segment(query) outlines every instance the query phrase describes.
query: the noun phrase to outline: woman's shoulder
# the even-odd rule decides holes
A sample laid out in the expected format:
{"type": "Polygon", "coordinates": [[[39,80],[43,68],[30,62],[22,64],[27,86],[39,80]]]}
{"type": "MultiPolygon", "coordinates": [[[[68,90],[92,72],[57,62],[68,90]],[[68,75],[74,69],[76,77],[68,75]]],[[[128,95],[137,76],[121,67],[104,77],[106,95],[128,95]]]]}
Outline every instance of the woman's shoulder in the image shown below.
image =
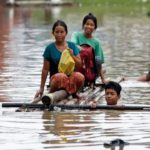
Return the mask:
{"type": "Polygon", "coordinates": [[[76,45],[75,43],[71,41],[67,41],[69,47],[73,46],[77,46],[76,45]]]}
{"type": "Polygon", "coordinates": [[[73,42],[71,41],[67,41],[68,45],[69,48],[74,49],[78,49],[77,45],[73,42]]]}
{"type": "Polygon", "coordinates": [[[52,43],[48,43],[46,47],[46,48],[50,48],[55,46],[55,43],[53,41],[52,43]]]}
{"type": "Polygon", "coordinates": [[[68,41],[67,40],[68,46],[68,47],[72,49],[74,51],[80,52],[78,51],[80,51],[76,44],[74,42],[68,41]]]}
{"type": "Polygon", "coordinates": [[[47,44],[45,49],[46,51],[50,51],[54,49],[55,49],[55,45],[53,41],[52,43],[47,44]]]}

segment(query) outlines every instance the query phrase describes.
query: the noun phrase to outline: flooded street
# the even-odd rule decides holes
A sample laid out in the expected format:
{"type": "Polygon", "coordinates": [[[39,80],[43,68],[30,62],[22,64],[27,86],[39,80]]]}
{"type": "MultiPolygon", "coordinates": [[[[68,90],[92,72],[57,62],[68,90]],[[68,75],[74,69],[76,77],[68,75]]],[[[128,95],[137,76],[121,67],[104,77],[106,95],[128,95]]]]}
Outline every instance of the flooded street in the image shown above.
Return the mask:
{"type": "MultiPolygon", "coordinates": [[[[106,76],[110,78],[115,79],[120,76],[135,77],[145,74],[150,70],[150,18],[147,14],[150,10],[144,5],[126,9],[116,5],[102,5],[100,4],[95,7],[94,5],[90,6],[55,7],[5,7],[0,5],[0,16],[1,20],[0,25],[0,102],[31,102],[36,91],[39,87],[40,83],[40,77],[43,59],[42,56],[44,49],[49,42],[53,41],[53,37],[51,33],[51,28],[54,21],[61,19],[67,23],[69,31],[67,38],[69,40],[73,32],[82,30],[81,26],[83,17],[91,10],[97,16],[98,22],[98,28],[95,34],[101,41],[104,50],[105,58],[105,62],[106,76]]],[[[125,146],[124,150],[150,150],[150,119],[149,121],[150,111],[117,111],[113,110],[85,111],[68,111],[60,112],[56,111],[52,112],[45,111],[25,112],[15,112],[15,108],[0,108],[0,146],[2,150],[27,150],[48,149],[71,150],[79,149],[86,150],[112,149],[103,147],[103,143],[119,138],[129,143],[129,145],[125,146]]],[[[126,81],[120,84],[123,86],[122,97],[123,104],[145,104],[150,105],[150,83],[132,82],[126,81]]]]}
{"type": "Polygon", "coordinates": [[[0,129],[1,136],[0,137],[0,145],[3,150],[9,149],[18,150],[25,150],[30,149],[34,150],[39,149],[48,149],[73,150],[78,149],[89,150],[93,150],[104,149],[103,144],[112,140],[113,139],[121,138],[125,141],[131,143],[123,148],[126,150],[132,150],[135,148],[138,150],[148,150],[150,147],[149,140],[150,142],[150,128],[149,126],[150,122],[149,118],[150,112],[148,111],[144,111],[140,112],[136,111],[116,111],[114,110],[86,112],[85,111],[75,112],[49,112],[45,111],[37,112],[21,112],[17,113],[12,111],[4,110],[0,117],[1,124],[0,129]],[[9,142],[9,147],[7,146],[9,142]]]}

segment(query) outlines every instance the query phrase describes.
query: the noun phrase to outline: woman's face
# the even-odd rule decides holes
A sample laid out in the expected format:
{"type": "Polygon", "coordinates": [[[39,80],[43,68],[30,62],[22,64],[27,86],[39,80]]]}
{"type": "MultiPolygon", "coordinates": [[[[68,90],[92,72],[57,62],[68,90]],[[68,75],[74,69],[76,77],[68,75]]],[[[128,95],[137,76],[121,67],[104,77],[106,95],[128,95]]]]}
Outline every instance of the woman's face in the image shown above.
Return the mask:
{"type": "Polygon", "coordinates": [[[105,98],[108,106],[109,105],[116,105],[118,100],[119,100],[120,96],[121,95],[118,95],[116,91],[112,89],[106,89],[105,94],[105,98]]]}
{"type": "Polygon", "coordinates": [[[84,25],[83,28],[84,26],[84,33],[88,35],[92,34],[92,33],[95,29],[95,25],[93,20],[92,19],[88,19],[84,25]]]}
{"type": "Polygon", "coordinates": [[[62,42],[65,41],[65,38],[67,34],[64,27],[59,25],[60,26],[56,26],[53,33],[54,36],[56,41],[58,42],[62,42]]]}

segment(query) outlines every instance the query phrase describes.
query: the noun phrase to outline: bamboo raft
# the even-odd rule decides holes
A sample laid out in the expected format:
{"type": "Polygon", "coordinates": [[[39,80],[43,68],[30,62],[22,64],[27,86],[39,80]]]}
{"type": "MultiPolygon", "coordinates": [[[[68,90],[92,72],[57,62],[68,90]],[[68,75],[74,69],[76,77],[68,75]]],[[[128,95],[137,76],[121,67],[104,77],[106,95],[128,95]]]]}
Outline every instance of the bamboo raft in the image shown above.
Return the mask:
{"type": "MultiPolygon", "coordinates": [[[[149,112],[150,108],[150,105],[109,105],[98,103],[95,108],[90,105],[91,100],[95,99],[94,100],[94,101],[99,102],[101,101],[103,96],[104,96],[104,86],[101,84],[96,84],[98,85],[94,88],[84,88],[84,90],[80,93],[80,97],[83,93],[85,97],[85,98],[79,102],[77,103],[71,103],[69,102],[73,99],[67,99],[68,97],[67,92],[64,90],[57,91],[53,93],[50,94],[53,101],[50,105],[45,105],[41,103],[41,99],[35,99],[30,103],[21,103],[9,102],[5,102],[1,103],[1,108],[9,108],[13,107],[26,109],[30,108],[35,109],[39,109],[43,110],[46,109],[50,111],[57,110],[75,110],[73,109],[82,110],[148,110],[149,112]],[[65,101],[70,103],[59,103],[64,100],[67,100],[65,101]]],[[[121,81],[119,77],[117,80],[118,83],[122,82],[122,79],[121,81]]]]}

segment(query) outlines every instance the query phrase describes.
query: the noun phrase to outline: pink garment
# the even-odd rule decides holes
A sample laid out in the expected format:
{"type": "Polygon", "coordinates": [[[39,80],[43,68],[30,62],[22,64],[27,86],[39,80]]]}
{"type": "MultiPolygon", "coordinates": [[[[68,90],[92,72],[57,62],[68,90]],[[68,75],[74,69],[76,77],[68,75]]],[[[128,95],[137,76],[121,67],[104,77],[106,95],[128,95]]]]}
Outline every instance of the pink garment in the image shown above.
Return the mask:
{"type": "Polygon", "coordinates": [[[67,74],[61,73],[57,73],[52,76],[50,80],[50,92],[54,92],[61,89],[64,89],[70,94],[76,93],[84,84],[85,79],[84,75],[79,72],[74,72],[69,76],[65,75],[67,74]]]}

